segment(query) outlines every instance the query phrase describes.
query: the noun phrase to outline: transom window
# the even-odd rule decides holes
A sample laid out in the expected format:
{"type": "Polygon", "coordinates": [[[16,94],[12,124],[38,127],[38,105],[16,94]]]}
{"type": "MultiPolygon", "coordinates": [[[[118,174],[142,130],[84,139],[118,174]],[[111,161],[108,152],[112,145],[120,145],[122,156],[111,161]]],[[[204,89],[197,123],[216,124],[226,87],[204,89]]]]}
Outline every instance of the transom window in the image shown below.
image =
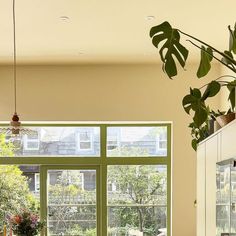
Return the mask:
{"type": "MultiPolygon", "coordinates": [[[[171,124],[157,123],[144,124],[140,123],[130,124],[123,123],[91,124],[60,125],[54,124],[45,125],[31,124],[26,127],[36,131],[34,136],[25,135],[17,137],[7,137],[0,133],[0,181],[3,186],[9,184],[2,177],[8,173],[8,179],[19,185],[18,180],[24,188],[24,194],[20,188],[14,188],[14,197],[9,189],[7,200],[16,199],[19,190],[19,200],[25,203],[24,207],[33,210],[35,205],[41,219],[47,220],[46,236],[63,235],[104,236],[148,236],[161,235],[170,236],[170,230],[171,220],[170,216],[171,202],[171,124]],[[11,173],[19,176],[14,178],[11,173]]],[[[7,214],[14,213],[16,207],[9,209],[2,209],[7,214]]],[[[7,223],[0,213],[0,228],[7,223]]],[[[4,204],[0,198],[0,205],[4,204]]]]}

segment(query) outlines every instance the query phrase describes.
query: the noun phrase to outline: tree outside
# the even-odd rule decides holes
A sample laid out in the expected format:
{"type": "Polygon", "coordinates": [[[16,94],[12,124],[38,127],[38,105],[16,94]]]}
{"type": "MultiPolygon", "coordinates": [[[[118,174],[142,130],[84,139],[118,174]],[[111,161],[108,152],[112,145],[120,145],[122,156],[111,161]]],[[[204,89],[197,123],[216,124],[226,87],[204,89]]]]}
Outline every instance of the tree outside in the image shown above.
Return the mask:
{"type": "MultiPolygon", "coordinates": [[[[0,228],[3,228],[3,225],[8,223],[6,218],[10,215],[18,213],[23,209],[29,209],[33,211],[38,210],[39,206],[38,202],[29,190],[27,177],[23,176],[21,171],[18,166],[14,165],[0,165],[0,224],[0,228]]],[[[0,156],[9,157],[14,156],[14,145],[10,142],[6,142],[5,135],[0,133],[0,156]]]]}
{"type": "MultiPolygon", "coordinates": [[[[48,219],[49,233],[51,235],[61,235],[92,236],[96,236],[96,184],[91,184],[95,187],[88,189],[88,182],[84,180],[84,175],[87,174],[91,176],[96,174],[94,170],[48,170],[48,178],[49,182],[48,187],[48,201],[49,221],[48,219]]],[[[95,179],[92,181],[96,181],[95,179]]]]}
{"type": "Polygon", "coordinates": [[[121,236],[129,235],[128,232],[132,229],[136,229],[144,235],[152,236],[158,234],[158,229],[166,227],[166,175],[165,168],[162,170],[156,166],[148,165],[130,165],[128,166],[109,166],[108,173],[108,183],[114,191],[108,192],[108,202],[109,236],[117,235],[121,236]]]}

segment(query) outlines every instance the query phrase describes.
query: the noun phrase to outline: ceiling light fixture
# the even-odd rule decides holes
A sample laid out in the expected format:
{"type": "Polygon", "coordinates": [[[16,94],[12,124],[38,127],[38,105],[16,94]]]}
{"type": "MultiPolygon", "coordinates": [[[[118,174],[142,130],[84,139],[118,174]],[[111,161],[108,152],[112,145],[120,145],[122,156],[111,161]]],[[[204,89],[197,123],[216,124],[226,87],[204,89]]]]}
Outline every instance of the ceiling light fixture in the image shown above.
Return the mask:
{"type": "Polygon", "coordinates": [[[150,21],[155,20],[155,16],[151,15],[150,15],[146,17],[146,20],[150,21]]]}
{"type": "Polygon", "coordinates": [[[0,132],[5,133],[8,135],[13,135],[13,136],[22,134],[35,134],[36,131],[28,129],[28,128],[21,127],[21,122],[19,121],[19,117],[17,113],[17,76],[16,49],[16,26],[15,7],[15,0],[13,0],[13,40],[14,58],[13,65],[13,69],[14,95],[14,113],[12,119],[10,123],[10,127],[5,127],[0,129],[0,132]]]}
{"type": "Polygon", "coordinates": [[[70,18],[67,16],[60,16],[60,19],[65,22],[69,21],[70,18]]]}

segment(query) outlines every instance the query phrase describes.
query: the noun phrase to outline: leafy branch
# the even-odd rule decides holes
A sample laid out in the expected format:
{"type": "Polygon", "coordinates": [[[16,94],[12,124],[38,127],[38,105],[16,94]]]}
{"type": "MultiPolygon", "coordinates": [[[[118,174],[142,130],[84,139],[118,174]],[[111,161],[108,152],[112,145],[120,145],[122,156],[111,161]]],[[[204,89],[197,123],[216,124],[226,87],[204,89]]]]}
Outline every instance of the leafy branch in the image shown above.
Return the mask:
{"type": "Polygon", "coordinates": [[[153,45],[157,48],[162,44],[159,50],[160,57],[163,63],[163,69],[170,79],[177,75],[177,69],[176,62],[178,62],[183,69],[185,66],[188,58],[189,52],[185,46],[180,43],[180,34],[184,35],[190,38],[191,40],[189,40],[193,45],[201,50],[201,57],[200,64],[198,70],[197,77],[200,78],[208,74],[211,68],[210,64],[213,58],[220,62],[224,66],[225,66],[235,73],[236,73],[236,62],[234,59],[233,54],[236,54],[236,27],[233,31],[229,25],[230,38],[229,49],[222,52],[214,47],[203,41],[193,36],[173,27],[166,21],[158,25],[151,28],[150,32],[150,36],[152,40],[153,45]],[[192,40],[201,44],[203,44],[200,46],[193,42],[192,40]],[[222,59],[219,59],[215,54],[222,56],[222,59]]]}
{"type": "MultiPolygon", "coordinates": [[[[228,25],[229,34],[230,32],[229,43],[229,49],[223,52],[203,41],[193,36],[178,29],[172,27],[166,20],[165,22],[151,28],[150,33],[153,45],[159,50],[160,58],[163,64],[162,68],[169,78],[171,79],[178,74],[177,63],[184,69],[188,58],[189,52],[187,48],[180,42],[180,34],[188,37],[187,41],[200,50],[200,62],[196,74],[198,78],[202,78],[208,74],[211,68],[211,64],[214,59],[233,72],[236,73],[236,63],[234,56],[236,53],[236,24],[233,30],[228,25]]],[[[193,138],[192,142],[192,146],[196,151],[197,144],[207,137],[209,134],[209,121],[212,117],[215,120],[217,116],[224,114],[226,113],[221,111],[214,112],[210,107],[206,105],[206,100],[217,95],[222,87],[227,87],[229,94],[228,99],[231,105],[230,109],[227,113],[234,112],[235,108],[235,98],[236,76],[224,75],[199,88],[190,88],[190,93],[185,96],[182,101],[183,108],[188,115],[192,115],[193,121],[188,125],[191,129],[191,134],[193,138]],[[225,81],[217,81],[219,78],[229,77],[235,79],[231,82],[225,81]],[[202,95],[200,90],[205,87],[206,88],[202,95]]]]}

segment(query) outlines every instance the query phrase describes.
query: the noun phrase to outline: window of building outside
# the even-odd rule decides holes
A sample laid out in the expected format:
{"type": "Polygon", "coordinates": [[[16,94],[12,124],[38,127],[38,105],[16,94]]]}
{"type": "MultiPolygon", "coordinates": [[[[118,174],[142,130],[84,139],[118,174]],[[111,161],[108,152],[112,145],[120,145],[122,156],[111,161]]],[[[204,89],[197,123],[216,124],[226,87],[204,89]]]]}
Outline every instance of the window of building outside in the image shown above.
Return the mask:
{"type": "Polygon", "coordinates": [[[23,144],[24,142],[24,147],[23,145],[24,150],[28,151],[39,150],[39,143],[40,145],[39,136],[40,135],[37,131],[37,133],[30,135],[24,135],[23,140],[24,138],[23,144]]]}
{"type": "Polygon", "coordinates": [[[34,178],[35,184],[35,192],[39,192],[40,186],[40,177],[39,173],[35,173],[35,180],[34,178]]]}
{"type": "Polygon", "coordinates": [[[40,214],[41,219],[47,220],[47,227],[46,234],[51,236],[58,235],[106,236],[170,236],[171,184],[171,124],[107,124],[47,125],[26,125],[37,133],[32,136],[25,135],[14,138],[8,137],[4,134],[0,134],[0,183],[7,198],[0,198],[0,204],[5,206],[0,215],[0,227],[7,223],[7,216],[16,213],[23,207],[40,214]],[[11,200],[15,202],[14,207],[10,207],[11,200]]]}
{"type": "Polygon", "coordinates": [[[92,150],[93,146],[93,134],[92,129],[88,129],[86,130],[82,130],[78,135],[78,149],[81,151],[85,151],[92,150]]]}
{"type": "Polygon", "coordinates": [[[156,149],[158,153],[158,149],[159,150],[165,151],[167,148],[167,134],[165,133],[160,134],[158,137],[157,135],[156,145],[156,149]]]}

